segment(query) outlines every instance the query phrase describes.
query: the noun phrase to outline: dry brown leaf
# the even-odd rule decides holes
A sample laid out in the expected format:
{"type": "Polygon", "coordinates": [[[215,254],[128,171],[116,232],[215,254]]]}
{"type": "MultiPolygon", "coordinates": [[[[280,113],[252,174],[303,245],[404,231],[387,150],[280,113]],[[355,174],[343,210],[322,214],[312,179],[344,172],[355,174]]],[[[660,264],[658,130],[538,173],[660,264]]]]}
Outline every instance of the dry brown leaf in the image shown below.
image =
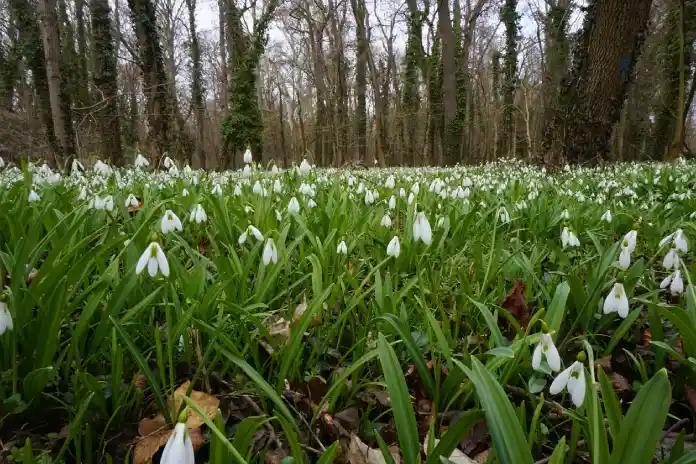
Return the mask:
{"type": "Polygon", "coordinates": [[[362,392],[358,395],[360,399],[368,403],[374,399],[383,406],[387,407],[391,407],[391,401],[388,392],[374,388],[369,388],[362,392]]]}
{"type": "MultiPolygon", "coordinates": [[[[346,458],[347,464],[386,464],[386,461],[379,449],[373,449],[363,442],[360,439],[356,434],[351,434],[350,446],[346,458]]],[[[390,448],[390,453],[396,464],[400,464],[400,455],[398,451],[391,447],[390,448]]]]}
{"type": "Polygon", "coordinates": [[[351,429],[357,429],[360,424],[360,418],[358,408],[354,407],[351,407],[346,409],[335,414],[334,418],[340,421],[346,428],[351,429]]]}
{"type": "MultiPolygon", "coordinates": [[[[211,420],[215,418],[219,405],[219,401],[216,397],[204,392],[191,390],[190,398],[211,420]]],[[[187,380],[174,393],[174,410],[179,411],[183,402],[182,396],[185,396],[191,382],[187,380]]],[[[204,424],[203,418],[195,411],[191,407],[188,410],[187,427],[192,428],[197,428],[204,424]]],[[[171,406],[172,399],[170,396],[168,404],[171,406]]]]}
{"type": "Polygon", "coordinates": [[[612,373],[610,379],[611,377],[612,384],[614,391],[619,392],[625,392],[631,390],[630,384],[627,379],[623,376],[617,373],[612,373]]]}
{"type": "MultiPolygon", "coordinates": [[[[300,322],[301,318],[306,311],[308,307],[305,297],[302,301],[296,308],[293,315],[292,322],[292,327],[298,327],[300,322]]],[[[320,314],[315,313],[312,316],[309,327],[315,327],[321,324],[322,319],[320,314]]]]}
{"type": "MultiPolygon", "coordinates": [[[[475,461],[471,460],[468,456],[458,449],[456,447],[448,459],[456,464],[476,464],[475,461]]],[[[423,449],[427,456],[429,452],[428,446],[429,440],[429,436],[426,434],[423,445],[423,449]]],[[[439,439],[433,439],[433,446],[436,447],[440,441],[439,439]]]]}
{"type": "Polygon", "coordinates": [[[280,464],[286,456],[284,452],[280,450],[272,450],[274,451],[269,451],[265,454],[264,463],[267,464],[280,464]]]}
{"type": "MultiPolygon", "coordinates": [[[[526,326],[529,319],[529,310],[524,297],[525,285],[522,281],[517,280],[512,288],[505,297],[500,306],[515,318],[523,330],[526,326]]],[[[501,326],[504,325],[504,328],[509,328],[506,320],[501,321],[501,326]]]]}
{"type": "MultiPolygon", "coordinates": [[[[148,418],[142,419],[139,425],[139,432],[142,437],[136,439],[134,454],[134,464],[145,464],[151,462],[153,456],[157,453],[160,448],[166,444],[173,432],[167,425],[163,417],[160,415],[152,419],[148,418]]],[[[199,427],[188,429],[194,450],[198,450],[206,442],[199,427]]]]}
{"type": "Polygon", "coordinates": [[[605,372],[606,373],[611,373],[612,369],[611,356],[606,356],[596,360],[595,365],[602,368],[605,372]]]}
{"type": "Polygon", "coordinates": [[[138,203],[137,206],[128,206],[128,212],[131,213],[139,211],[142,207],[142,200],[139,198],[137,198],[138,203]]]}

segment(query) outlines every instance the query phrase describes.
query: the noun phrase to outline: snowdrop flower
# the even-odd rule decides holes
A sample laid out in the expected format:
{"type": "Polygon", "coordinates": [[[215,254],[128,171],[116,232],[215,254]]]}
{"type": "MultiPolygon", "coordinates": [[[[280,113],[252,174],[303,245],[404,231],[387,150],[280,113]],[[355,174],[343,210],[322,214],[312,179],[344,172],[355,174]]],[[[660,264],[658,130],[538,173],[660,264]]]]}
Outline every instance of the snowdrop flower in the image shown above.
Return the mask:
{"type": "Polygon", "coordinates": [[[412,191],[409,195],[407,202],[410,206],[414,200],[415,197],[413,192],[412,191]]]}
{"type": "Polygon", "coordinates": [[[626,234],[621,244],[621,252],[619,258],[619,267],[625,270],[630,266],[631,253],[635,250],[636,244],[637,231],[633,230],[626,234]]]}
{"type": "Polygon", "coordinates": [[[508,212],[506,208],[504,207],[502,207],[499,214],[500,220],[503,223],[507,223],[510,221],[510,217],[508,212]]]}
{"type": "Polygon", "coordinates": [[[233,191],[233,196],[237,197],[242,195],[241,185],[236,183],[235,188],[233,191]]]}
{"type": "Polygon", "coordinates": [[[389,228],[392,226],[392,221],[389,215],[387,214],[386,214],[382,217],[380,225],[384,227],[389,228]]]}
{"type": "Polygon", "coordinates": [[[274,192],[278,194],[280,194],[282,191],[282,185],[279,179],[275,179],[274,184],[274,192]]]}
{"type": "Polygon", "coordinates": [[[413,184],[411,188],[411,192],[416,195],[419,193],[419,183],[417,182],[413,184]]]}
{"type": "Polygon", "coordinates": [[[237,242],[241,245],[245,242],[249,234],[253,235],[258,241],[263,241],[264,238],[262,233],[253,225],[249,225],[245,231],[240,236],[237,242]]]}
{"type": "Polygon", "coordinates": [[[13,330],[13,320],[5,302],[0,301],[0,336],[4,334],[8,330],[13,330]]]}
{"type": "Polygon", "coordinates": [[[135,160],[134,165],[135,167],[140,168],[148,167],[149,166],[149,162],[142,154],[138,153],[135,160]]]}
{"type": "Polygon", "coordinates": [[[195,464],[195,456],[189,431],[184,418],[184,422],[177,423],[173,432],[166,444],[160,460],[160,464],[195,464]]]}
{"type": "Polygon", "coordinates": [[[140,274],[147,265],[149,277],[155,277],[159,271],[165,277],[169,277],[169,265],[166,256],[160,246],[157,242],[152,242],[144,251],[137,263],[136,268],[136,274],[140,274]]]}
{"type": "Polygon", "coordinates": [[[365,193],[364,202],[367,205],[371,205],[375,200],[373,192],[371,190],[367,189],[365,193]]]}
{"type": "Polygon", "coordinates": [[[242,177],[246,179],[250,178],[252,173],[251,168],[249,164],[246,164],[243,169],[242,172],[242,177]]]}
{"type": "Polygon", "coordinates": [[[348,249],[347,251],[347,246],[345,242],[346,241],[341,241],[338,245],[336,250],[337,254],[340,254],[347,255],[348,249]]]}
{"type": "Polygon", "coordinates": [[[570,217],[569,211],[566,209],[564,209],[561,214],[560,217],[562,220],[568,220],[570,217]]]}
{"type": "Polygon", "coordinates": [[[612,215],[609,209],[601,216],[600,220],[610,223],[612,222],[612,215]]]}
{"type": "Polygon", "coordinates": [[[222,189],[220,185],[221,184],[216,184],[213,186],[212,193],[220,197],[222,196],[222,189]]]}
{"type": "Polygon", "coordinates": [[[263,252],[262,260],[264,265],[268,265],[271,261],[275,264],[278,260],[278,254],[276,246],[272,238],[268,238],[265,245],[263,252]]]}
{"type": "Polygon", "coordinates": [[[392,195],[389,200],[388,202],[388,206],[390,210],[391,210],[395,209],[396,205],[396,200],[395,196],[392,195]]]}
{"type": "Polygon", "coordinates": [[[469,187],[473,185],[473,183],[471,179],[467,177],[462,180],[462,186],[465,187],[469,187]]]}
{"type": "Polygon", "coordinates": [[[173,166],[174,166],[174,164],[170,157],[166,156],[163,163],[164,167],[168,169],[173,166]]]}
{"type": "Polygon", "coordinates": [[[423,212],[416,213],[416,217],[413,226],[413,232],[414,240],[417,241],[420,239],[427,247],[432,243],[432,233],[430,225],[427,218],[423,212]]]}
{"type": "Polygon", "coordinates": [[[623,284],[619,283],[615,283],[612,289],[604,300],[603,311],[605,315],[613,312],[617,312],[621,318],[626,318],[629,310],[629,304],[623,284]]]}
{"type": "Polygon", "coordinates": [[[244,151],[243,159],[244,163],[248,164],[252,163],[253,159],[252,160],[252,155],[251,151],[249,147],[248,146],[245,152],[244,151]]]}
{"type": "Polygon", "coordinates": [[[280,172],[280,171],[276,164],[273,164],[271,168],[271,172],[272,174],[276,174],[280,172]]]}
{"type": "Polygon", "coordinates": [[[398,258],[400,254],[400,244],[398,236],[394,236],[387,246],[387,255],[391,257],[398,258]]]}
{"type": "Polygon", "coordinates": [[[275,211],[275,215],[278,222],[281,222],[282,220],[282,215],[279,210],[276,209],[275,211]]]}
{"type": "Polygon", "coordinates": [[[129,194],[126,200],[125,201],[125,207],[137,207],[138,205],[138,201],[136,197],[132,194],[129,194]]]}
{"type": "Polygon", "coordinates": [[[663,260],[663,267],[667,270],[678,269],[679,263],[679,256],[676,248],[671,248],[665,256],[663,260]]]}
{"type": "Polygon", "coordinates": [[[304,176],[305,176],[310,173],[311,169],[311,167],[307,161],[306,159],[307,158],[303,159],[299,167],[299,172],[304,176]]]}
{"type": "Polygon", "coordinates": [[[660,241],[659,246],[660,248],[671,242],[676,249],[682,252],[686,253],[688,250],[688,243],[681,229],[677,229],[675,232],[665,237],[660,241]]]}
{"type": "Polygon", "coordinates": [[[565,226],[562,231],[561,236],[562,248],[566,249],[566,246],[576,247],[580,247],[580,242],[576,235],[565,226]]]}
{"type": "Polygon", "coordinates": [[[387,179],[385,183],[385,188],[389,189],[393,189],[395,185],[395,179],[393,175],[390,175],[387,179]]]}
{"type": "Polygon", "coordinates": [[[181,222],[174,212],[167,209],[161,220],[161,231],[164,235],[173,230],[183,231],[183,227],[181,222]]]}
{"type": "Polygon", "coordinates": [[[310,198],[308,202],[307,203],[307,207],[310,209],[314,208],[317,204],[314,200],[315,199],[310,198]]]}
{"type": "Polygon", "coordinates": [[[662,289],[669,287],[670,292],[674,295],[684,293],[684,286],[680,271],[681,270],[677,269],[673,273],[668,276],[661,282],[660,287],[662,289]]]}
{"type": "Polygon", "coordinates": [[[4,168],[5,166],[5,162],[3,158],[1,156],[0,159],[0,169],[4,168]]]}
{"type": "Polygon", "coordinates": [[[112,171],[111,167],[104,163],[100,160],[97,160],[93,168],[93,170],[97,173],[101,175],[107,176],[111,174],[113,172],[112,171]]]}
{"type": "Polygon", "coordinates": [[[550,334],[546,333],[542,333],[540,341],[535,348],[533,355],[532,362],[533,369],[538,371],[540,368],[542,357],[545,357],[552,371],[557,372],[561,369],[561,360],[557,349],[550,334]]]}
{"type": "Polygon", "coordinates": [[[584,367],[582,363],[576,360],[571,366],[567,368],[558,375],[551,384],[549,392],[553,395],[560,393],[563,389],[567,389],[575,406],[579,407],[583,405],[586,388],[584,371],[584,367]]]}
{"type": "Polygon", "coordinates": [[[362,194],[365,189],[364,183],[360,182],[356,190],[357,194],[362,194]]]}
{"type": "Polygon", "coordinates": [[[404,188],[400,188],[399,191],[399,196],[403,198],[406,194],[404,188]]]}
{"type": "Polygon", "coordinates": [[[40,200],[40,196],[33,190],[32,189],[28,197],[28,201],[31,202],[35,202],[40,200]]]}
{"type": "Polygon", "coordinates": [[[287,208],[289,213],[293,213],[295,214],[299,213],[300,209],[300,208],[298,200],[294,197],[292,197],[289,202],[287,208]]]}
{"type": "Polygon", "coordinates": [[[256,181],[253,186],[253,193],[260,195],[263,193],[263,189],[259,181],[256,181]]]}
{"type": "Polygon", "coordinates": [[[190,215],[190,221],[193,222],[199,223],[207,221],[207,215],[204,209],[201,204],[196,204],[192,209],[190,215]]]}
{"type": "Polygon", "coordinates": [[[110,195],[109,195],[101,199],[100,200],[100,205],[101,207],[96,209],[101,209],[109,211],[112,211],[114,206],[113,199],[114,198],[110,195]]]}
{"type": "Polygon", "coordinates": [[[84,171],[84,167],[82,163],[76,158],[74,158],[72,162],[71,171],[74,174],[80,174],[82,170],[83,171],[84,171]]]}
{"type": "Polygon", "coordinates": [[[189,193],[187,189],[185,187],[182,192],[182,196],[185,197],[189,196],[189,193]]]}

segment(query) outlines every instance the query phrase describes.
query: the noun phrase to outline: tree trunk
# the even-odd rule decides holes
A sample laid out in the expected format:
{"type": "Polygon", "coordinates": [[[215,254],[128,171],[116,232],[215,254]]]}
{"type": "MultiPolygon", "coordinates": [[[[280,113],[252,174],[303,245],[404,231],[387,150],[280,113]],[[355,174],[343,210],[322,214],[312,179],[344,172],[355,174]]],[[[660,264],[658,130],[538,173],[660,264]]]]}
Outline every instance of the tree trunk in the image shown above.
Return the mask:
{"type": "Polygon", "coordinates": [[[357,143],[356,160],[362,160],[365,165],[369,166],[372,164],[368,157],[366,142],[366,126],[367,122],[366,109],[367,59],[368,48],[367,37],[365,29],[365,7],[364,0],[351,0],[351,4],[356,23],[357,50],[356,63],[356,115],[355,128],[357,143]]]}
{"type": "Polygon", "coordinates": [[[196,0],[188,0],[186,1],[189,12],[189,24],[192,70],[192,81],[191,85],[192,99],[192,103],[196,116],[196,128],[197,135],[195,143],[196,147],[196,154],[193,160],[193,168],[206,168],[206,163],[204,146],[205,138],[205,131],[204,127],[205,113],[202,78],[201,50],[195,23],[196,0]]]}
{"type": "Polygon", "coordinates": [[[423,58],[422,35],[423,14],[419,9],[416,0],[408,0],[408,36],[405,55],[405,70],[402,101],[403,127],[403,143],[405,160],[412,165],[417,165],[419,156],[416,146],[418,121],[417,120],[420,107],[419,81],[418,72],[422,65],[423,58]]]}
{"type": "Polygon", "coordinates": [[[517,72],[517,57],[518,29],[519,15],[516,10],[517,6],[517,0],[504,0],[504,4],[501,10],[500,16],[505,28],[505,50],[503,68],[503,80],[502,84],[503,88],[503,104],[501,134],[499,140],[498,156],[507,157],[513,157],[515,154],[512,148],[514,144],[513,139],[515,135],[513,118],[515,110],[514,106],[515,102],[514,99],[518,83],[517,72]]]}
{"type": "Polygon", "coordinates": [[[151,0],[128,0],[130,10],[138,43],[143,79],[143,90],[147,100],[146,110],[149,122],[150,138],[157,152],[155,156],[155,163],[159,164],[161,157],[174,154],[174,126],[172,122],[173,115],[170,99],[170,92],[163,60],[163,56],[157,27],[155,9],[151,0]]]}
{"type": "Polygon", "coordinates": [[[605,159],[610,150],[610,142],[613,126],[619,120],[629,82],[644,39],[652,0],[636,0],[629,2],[622,0],[593,0],[588,7],[578,49],[574,61],[575,65],[561,92],[559,109],[545,126],[544,141],[546,161],[555,163],[574,162],[598,162],[605,159]]]}
{"type": "Polygon", "coordinates": [[[452,164],[456,163],[456,154],[459,148],[456,131],[453,127],[457,110],[457,73],[455,65],[455,52],[457,47],[451,21],[449,0],[439,0],[438,17],[439,31],[441,35],[442,84],[443,117],[444,127],[442,144],[444,155],[444,160],[438,159],[438,163],[452,164]]]}
{"type": "Polygon", "coordinates": [[[40,24],[42,33],[46,72],[47,77],[53,127],[58,144],[59,162],[65,165],[69,165],[71,157],[75,155],[75,147],[70,110],[70,102],[65,90],[65,86],[61,72],[60,40],[55,0],[39,0],[38,5],[41,19],[40,24]]]}
{"type": "Polygon", "coordinates": [[[104,101],[100,104],[97,116],[99,122],[102,151],[102,156],[108,157],[116,166],[124,166],[126,162],[122,152],[120,118],[118,104],[117,62],[112,31],[112,25],[108,0],[90,0],[92,30],[94,49],[94,69],[93,76],[94,84],[103,96],[104,101]]]}

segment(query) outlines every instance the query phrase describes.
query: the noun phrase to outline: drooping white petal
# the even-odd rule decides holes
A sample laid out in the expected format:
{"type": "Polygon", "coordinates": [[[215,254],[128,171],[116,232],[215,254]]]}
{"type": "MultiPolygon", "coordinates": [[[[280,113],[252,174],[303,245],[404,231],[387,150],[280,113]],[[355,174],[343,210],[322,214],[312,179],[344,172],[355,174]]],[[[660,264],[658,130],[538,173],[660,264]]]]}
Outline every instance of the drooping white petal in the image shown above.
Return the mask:
{"type": "Polygon", "coordinates": [[[400,242],[398,236],[394,236],[387,246],[387,255],[396,258],[398,258],[400,254],[400,242]]]}
{"type": "Polygon", "coordinates": [[[578,377],[573,379],[573,385],[569,381],[568,388],[570,395],[571,393],[571,398],[575,406],[578,407],[582,406],[584,400],[586,388],[585,379],[584,368],[581,364],[579,370],[576,370],[578,377]]]}
{"type": "Polygon", "coordinates": [[[673,294],[680,294],[684,292],[684,286],[680,271],[681,270],[676,270],[673,274],[672,281],[670,287],[670,292],[673,294]]]}
{"type": "Polygon", "coordinates": [[[266,242],[263,252],[262,259],[264,265],[268,265],[271,261],[273,257],[273,250],[274,246],[273,239],[269,238],[266,242]]]}
{"type": "Polygon", "coordinates": [[[169,265],[166,256],[163,251],[159,244],[156,244],[156,258],[160,271],[164,277],[168,277],[170,272],[169,265]]]}
{"type": "Polygon", "coordinates": [[[151,256],[148,260],[148,273],[150,277],[154,277],[157,275],[158,267],[158,262],[156,258],[156,257],[151,256]]]}
{"type": "Polygon", "coordinates": [[[551,395],[555,395],[561,392],[567,385],[571,374],[571,370],[573,366],[567,368],[559,374],[555,378],[550,387],[549,391],[551,395]]]}
{"type": "Polygon", "coordinates": [[[662,280],[660,284],[660,288],[663,289],[667,288],[670,284],[672,280],[672,274],[670,274],[662,280]]]}
{"type": "Polygon", "coordinates": [[[541,365],[542,357],[542,344],[538,343],[535,348],[533,353],[532,362],[532,366],[534,370],[539,370],[539,369],[541,365]]]}
{"type": "Polygon", "coordinates": [[[677,252],[676,248],[671,248],[665,256],[663,260],[663,267],[668,270],[674,269],[678,268],[679,264],[679,256],[677,252]]]}
{"type": "Polygon", "coordinates": [[[627,270],[630,265],[631,253],[628,248],[622,248],[622,250],[619,257],[619,267],[622,269],[627,270]]]}
{"type": "Polygon", "coordinates": [[[145,248],[145,249],[138,261],[136,267],[136,274],[141,274],[144,269],[148,263],[149,258],[152,256],[151,249],[152,244],[145,248]]]}
{"type": "Polygon", "coordinates": [[[686,239],[682,230],[680,229],[679,229],[675,232],[674,237],[674,243],[677,249],[685,254],[688,250],[688,243],[686,239]]]}
{"type": "Polygon", "coordinates": [[[549,334],[547,342],[542,349],[549,365],[553,372],[558,372],[561,368],[561,361],[560,356],[556,347],[549,334]]]}
{"type": "Polygon", "coordinates": [[[239,236],[238,240],[238,244],[240,245],[244,244],[248,236],[247,231],[245,231],[239,236]]]}

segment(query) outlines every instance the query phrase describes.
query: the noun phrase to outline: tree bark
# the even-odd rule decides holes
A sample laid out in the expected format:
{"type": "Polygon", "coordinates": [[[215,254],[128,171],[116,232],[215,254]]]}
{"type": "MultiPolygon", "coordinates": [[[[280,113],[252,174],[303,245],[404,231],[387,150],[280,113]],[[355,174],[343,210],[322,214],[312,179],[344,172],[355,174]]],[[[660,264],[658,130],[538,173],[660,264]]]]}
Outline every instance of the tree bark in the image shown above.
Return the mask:
{"type": "Polygon", "coordinates": [[[546,125],[544,136],[545,160],[550,163],[581,162],[595,163],[605,159],[610,151],[610,142],[613,126],[619,120],[629,82],[644,39],[652,0],[636,0],[629,2],[622,0],[593,0],[588,7],[578,49],[574,61],[574,68],[571,74],[565,81],[560,97],[560,108],[546,125]]]}
{"type": "Polygon", "coordinates": [[[438,21],[441,40],[442,82],[442,94],[444,127],[442,145],[444,153],[444,160],[438,159],[438,163],[452,164],[456,163],[456,153],[458,153],[458,140],[456,140],[456,131],[453,127],[457,110],[457,72],[455,66],[455,59],[456,43],[452,25],[449,4],[449,0],[439,0],[438,21]]]}
{"type": "Polygon", "coordinates": [[[123,155],[121,141],[121,129],[118,100],[117,65],[117,60],[112,32],[112,25],[108,0],[90,0],[92,33],[93,34],[94,54],[93,58],[94,64],[93,80],[95,86],[102,95],[103,101],[99,105],[97,115],[99,125],[102,151],[101,155],[106,157],[114,164],[121,167],[127,163],[123,155]]]}
{"type": "Polygon", "coordinates": [[[351,0],[351,4],[356,23],[357,50],[356,63],[356,112],[355,129],[357,142],[356,161],[361,160],[367,167],[372,164],[368,157],[366,142],[366,126],[367,122],[366,107],[367,67],[367,58],[368,48],[367,37],[365,29],[365,7],[364,0],[351,0]]]}
{"type": "Polygon", "coordinates": [[[205,138],[205,131],[204,127],[205,113],[202,78],[201,50],[195,23],[196,0],[185,0],[189,11],[189,27],[192,68],[192,81],[191,85],[192,99],[192,103],[196,116],[196,131],[197,135],[195,143],[196,148],[196,153],[192,163],[194,168],[206,168],[206,163],[204,146],[205,138]]]}

